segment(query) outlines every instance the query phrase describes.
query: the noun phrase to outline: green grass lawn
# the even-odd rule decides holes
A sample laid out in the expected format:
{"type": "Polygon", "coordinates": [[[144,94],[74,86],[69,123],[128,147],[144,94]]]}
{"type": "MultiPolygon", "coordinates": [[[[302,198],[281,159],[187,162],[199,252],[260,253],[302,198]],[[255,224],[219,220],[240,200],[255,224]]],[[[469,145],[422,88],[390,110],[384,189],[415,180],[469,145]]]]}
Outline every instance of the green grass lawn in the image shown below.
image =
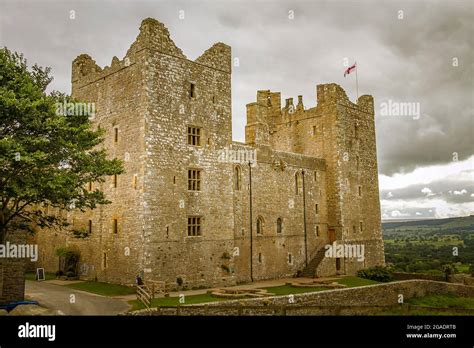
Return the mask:
{"type": "Polygon", "coordinates": [[[379,284],[381,283],[373,280],[371,280],[357,277],[353,276],[348,276],[338,280],[337,279],[337,283],[345,285],[348,287],[355,287],[368,285],[379,284]]]}
{"type": "MultiPolygon", "coordinates": [[[[184,305],[204,303],[231,300],[227,298],[220,298],[207,294],[199,294],[197,295],[193,295],[185,296],[184,301],[184,305]]],[[[151,303],[151,307],[168,306],[175,306],[179,305],[179,297],[164,297],[162,298],[157,298],[153,299],[151,303]]],[[[140,301],[136,300],[131,301],[127,302],[132,305],[132,310],[137,310],[147,308],[140,301]]]]}
{"type": "Polygon", "coordinates": [[[268,291],[268,292],[276,295],[277,296],[293,294],[305,293],[310,292],[314,292],[328,290],[327,288],[319,287],[296,287],[288,285],[284,285],[280,286],[262,288],[268,291]]]}
{"type": "Polygon", "coordinates": [[[121,285],[98,282],[86,281],[86,282],[71,284],[66,286],[70,288],[80,290],[97,294],[105,296],[119,296],[126,295],[135,294],[136,292],[135,288],[130,287],[121,285]]]}
{"type": "MultiPolygon", "coordinates": [[[[278,296],[283,295],[295,294],[319,291],[332,290],[327,288],[314,286],[315,287],[298,287],[287,285],[271,287],[265,288],[268,292],[273,293],[278,296]]],[[[334,281],[336,282],[345,285],[348,287],[355,287],[368,285],[379,284],[379,282],[352,276],[348,276],[334,281]]]]}
{"type": "Polygon", "coordinates": [[[414,305],[431,307],[444,308],[456,307],[468,309],[474,309],[474,298],[465,297],[461,297],[453,295],[431,295],[426,297],[416,298],[412,298],[406,301],[414,305]]]}
{"type": "MultiPolygon", "coordinates": [[[[26,272],[25,274],[25,278],[26,280],[30,280],[35,281],[36,279],[36,272],[26,272]]],[[[54,273],[45,272],[45,280],[52,280],[56,279],[56,277],[54,273]]]]}
{"type": "Polygon", "coordinates": [[[421,307],[442,308],[453,308],[474,309],[474,298],[462,297],[454,295],[431,295],[426,297],[408,299],[407,303],[418,306],[417,308],[412,308],[407,312],[400,308],[394,308],[377,313],[377,315],[407,315],[411,316],[424,315],[446,316],[457,315],[467,315],[464,313],[449,311],[437,312],[427,308],[425,309],[421,307]]]}

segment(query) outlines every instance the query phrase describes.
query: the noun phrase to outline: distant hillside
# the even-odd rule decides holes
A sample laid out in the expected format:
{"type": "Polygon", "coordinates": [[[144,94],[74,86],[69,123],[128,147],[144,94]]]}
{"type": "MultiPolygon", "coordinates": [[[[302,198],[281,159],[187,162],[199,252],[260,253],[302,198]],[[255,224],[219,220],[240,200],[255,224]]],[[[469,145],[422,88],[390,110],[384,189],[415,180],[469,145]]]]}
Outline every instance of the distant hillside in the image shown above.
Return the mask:
{"type": "Polygon", "coordinates": [[[474,231],[474,215],[469,215],[471,216],[440,219],[423,220],[388,222],[382,223],[382,227],[384,235],[389,235],[394,233],[392,232],[411,232],[415,231],[420,232],[443,232],[443,234],[449,232],[469,232],[474,231]]]}
{"type": "Polygon", "coordinates": [[[385,250],[386,262],[394,266],[397,270],[407,272],[425,272],[442,274],[443,265],[454,264],[457,272],[467,273],[472,269],[471,265],[474,265],[474,215],[465,217],[425,220],[387,222],[382,224],[383,235],[385,250]]]}

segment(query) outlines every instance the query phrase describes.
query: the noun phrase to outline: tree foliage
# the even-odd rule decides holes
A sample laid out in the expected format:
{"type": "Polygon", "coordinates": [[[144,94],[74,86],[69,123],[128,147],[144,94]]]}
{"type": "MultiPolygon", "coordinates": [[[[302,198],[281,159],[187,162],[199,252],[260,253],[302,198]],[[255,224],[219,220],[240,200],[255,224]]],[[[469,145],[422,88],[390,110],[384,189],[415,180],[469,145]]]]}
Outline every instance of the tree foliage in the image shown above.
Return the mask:
{"type": "Polygon", "coordinates": [[[57,112],[57,103],[76,102],[67,96],[58,92],[45,93],[52,79],[49,68],[43,68],[35,65],[28,69],[27,62],[22,55],[3,48],[0,52],[0,224],[0,243],[4,241],[6,234],[18,230],[32,230],[36,227],[59,227],[67,225],[66,221],[59,216],[47,213],[47,207],[69,210],[76,209],[83,211],[108,203],[103,192],[98,189],[87,191],[88,182],[104,182],[106,176],[123,173],[122,161],[115,159],[109,159],[105,150],[101,148],[104,132],[100,130],[93,130],[89,115],[65,115],[57,112]]]}

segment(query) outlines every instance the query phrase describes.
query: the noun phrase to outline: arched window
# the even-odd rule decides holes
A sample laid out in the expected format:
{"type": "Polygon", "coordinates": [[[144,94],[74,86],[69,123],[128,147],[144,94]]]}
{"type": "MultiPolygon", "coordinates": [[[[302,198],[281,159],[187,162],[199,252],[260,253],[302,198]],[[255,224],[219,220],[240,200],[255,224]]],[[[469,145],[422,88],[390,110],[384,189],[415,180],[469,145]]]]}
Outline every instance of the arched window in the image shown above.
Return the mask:
{"type": "Polygon", "coordinates": [[[262,217],[260,215],[257,219],[257,234],[263,234],[263,226],[264,222],[262,217]]]}
{"type": "Polygon", "coordinates": [[[277,233],[282,233],[282,220],[283,219],[279,218],[277,220],[277,233]]]}
{"type": "Polygon", "coordinates": [[[234,169],[234,190],[236,191],[240,191],[241,189],[241,167],[239,166],[235,166],[234,169]]]}
{"type": "Polygon", "coordinates": [[[302,181],[301,174],[298,172],[296,172],[295,175],[295,194],[298,195],[302,192],[302,181]]]}

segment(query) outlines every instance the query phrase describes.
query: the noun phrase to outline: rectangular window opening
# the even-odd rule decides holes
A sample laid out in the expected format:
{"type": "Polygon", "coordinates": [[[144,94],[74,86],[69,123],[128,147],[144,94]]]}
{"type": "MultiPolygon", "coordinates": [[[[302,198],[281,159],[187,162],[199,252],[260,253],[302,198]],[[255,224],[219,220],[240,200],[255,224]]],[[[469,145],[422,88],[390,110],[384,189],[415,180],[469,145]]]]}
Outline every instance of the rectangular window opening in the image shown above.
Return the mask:
{"type": "Polygon", "coordinates": [[[188,217],[188,236],[201,236],[202,232],[201,231],[201,217],[199,216],[192,216],[188,217]]]}
{"type": "Polygon", "coordinates": [[[201,130],[202,129],[198,127],[188,126],[187,129],[187,141],[188,145],[196,146],[200,146],[201,130]]]}
{"type": "Polygon", "coordinates": [[[201,175],[201,170],[197,169],[189,169],[188,172],[188,190],[191,191],[200,191],[201,175]]]}

